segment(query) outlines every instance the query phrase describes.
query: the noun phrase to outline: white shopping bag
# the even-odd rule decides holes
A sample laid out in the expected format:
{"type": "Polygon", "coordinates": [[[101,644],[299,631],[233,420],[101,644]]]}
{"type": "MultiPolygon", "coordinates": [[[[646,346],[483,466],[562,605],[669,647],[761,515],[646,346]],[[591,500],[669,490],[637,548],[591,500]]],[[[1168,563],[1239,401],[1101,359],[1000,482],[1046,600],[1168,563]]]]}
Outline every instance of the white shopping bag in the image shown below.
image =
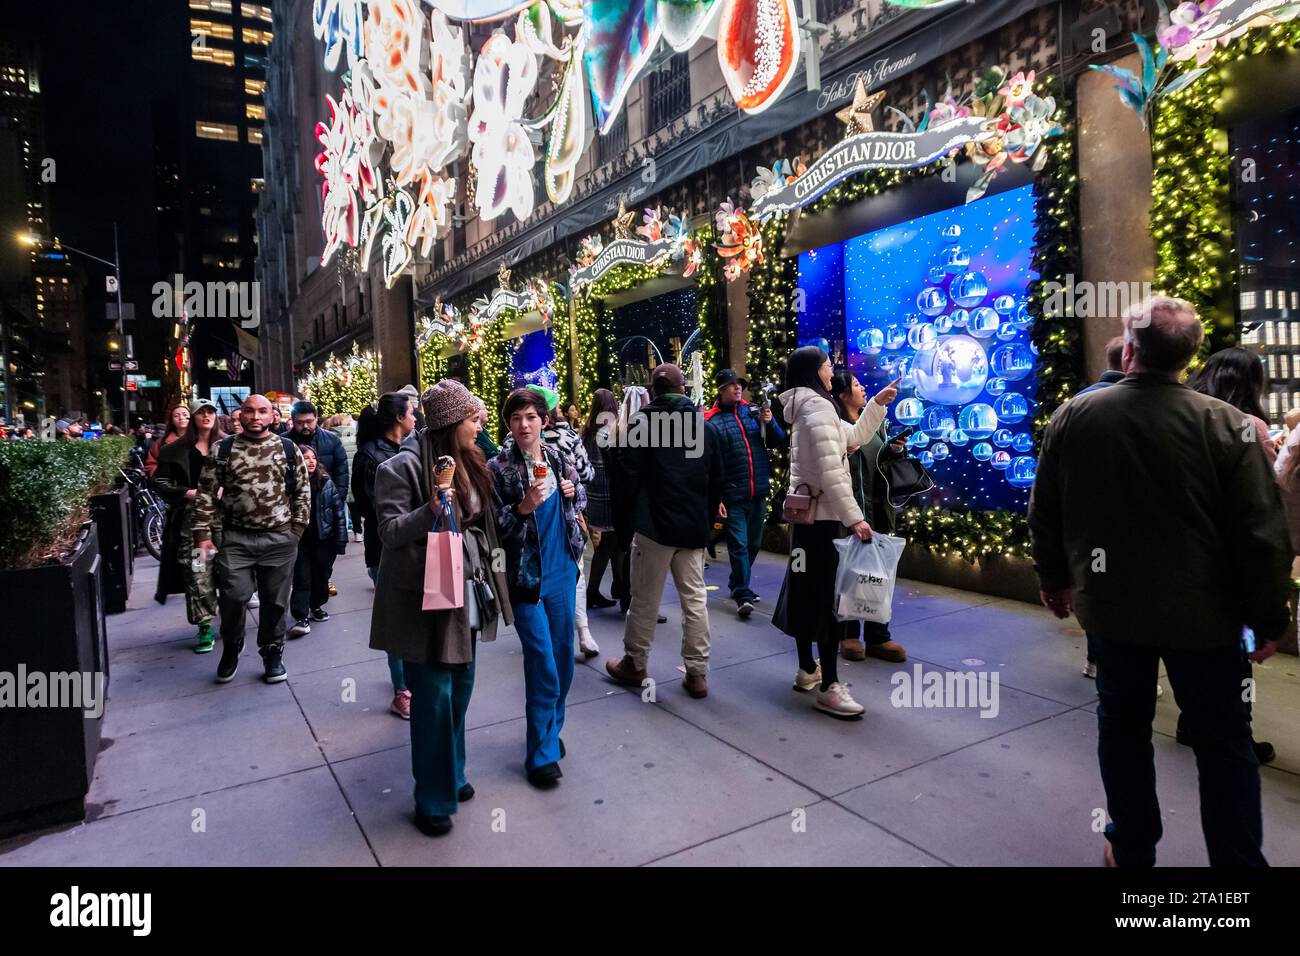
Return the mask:
{"type": "Polygon", "coordinates": [[[905,539],[873,531],[872,539],[864,542],[851,535],[834,541],[839,554],[836,582],[835,613],[839,621],[861,620],[887,624],[892,617],[892,598],[895,585],[897,566],[906,543],[905,539]]]}

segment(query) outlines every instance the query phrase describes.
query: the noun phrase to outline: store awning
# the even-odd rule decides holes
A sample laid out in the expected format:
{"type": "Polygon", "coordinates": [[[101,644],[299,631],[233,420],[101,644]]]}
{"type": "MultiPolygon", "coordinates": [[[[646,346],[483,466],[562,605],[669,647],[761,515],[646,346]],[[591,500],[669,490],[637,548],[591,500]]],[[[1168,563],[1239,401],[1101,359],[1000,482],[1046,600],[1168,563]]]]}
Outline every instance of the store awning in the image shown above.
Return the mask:
{"type": "MultiPolygon", "coordinates": [[[[932,10],[910,10],[823,60],[821,90],[808,91],[802,69],[791,82],[790,91],[765,112],[751,116],[736,112],[654,155],[656,177],[652,184],[643,183],[640,168],[591,195],[564,205],[559,211],[469,265],[454,269],[417,290],[416,305],[428,307],[439,294],[444,300],[493,276],[503,258],[512,265],[539,253],[559,242],[607,223],[617,210],[620,197],[625,197],[629,209],[699,171],[808,122],[809,118],[840,109],[850,100],[859,74],[871,89],[893,81],[1041,7],[1054,4],[1057,0],[976,0],[972,3],[932,10]]],[[[944,79],[937,76],[934,87],[944,79]]]]}

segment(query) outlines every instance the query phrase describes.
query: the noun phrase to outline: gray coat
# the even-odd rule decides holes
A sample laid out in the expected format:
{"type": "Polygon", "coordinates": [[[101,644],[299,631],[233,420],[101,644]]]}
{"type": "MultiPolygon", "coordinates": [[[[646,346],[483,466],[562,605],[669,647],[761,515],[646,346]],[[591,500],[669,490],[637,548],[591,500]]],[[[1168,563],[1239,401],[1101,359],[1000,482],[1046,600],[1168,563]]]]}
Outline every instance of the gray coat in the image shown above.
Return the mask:
{"type": "MultiPolygon", "coordinates": [[[[427,505],[428,496],[418,436],[412,435],[402,446],[401,451],[378,467],[375,483],[375,505],[380,539],[383,546],[377,577],[369,646],[418,663],[467,664],[474,658],[467,608],[444,611],[423,611],[422,602],[427,534],[433,529],[434,513],[427,505]]],[[[492,570],[491,554],[499,548],[492,503],[488,500],[481,505],[482,516],[470,528],[461,527],[465,549],[464,568],[467,581],[476,566],[482,568],[497,601],[501,622],[514,623],[503,573],[492,570]]],[[[493,622],[478,635],[485,641],[495,640],[497,622],[493,622]]]]}

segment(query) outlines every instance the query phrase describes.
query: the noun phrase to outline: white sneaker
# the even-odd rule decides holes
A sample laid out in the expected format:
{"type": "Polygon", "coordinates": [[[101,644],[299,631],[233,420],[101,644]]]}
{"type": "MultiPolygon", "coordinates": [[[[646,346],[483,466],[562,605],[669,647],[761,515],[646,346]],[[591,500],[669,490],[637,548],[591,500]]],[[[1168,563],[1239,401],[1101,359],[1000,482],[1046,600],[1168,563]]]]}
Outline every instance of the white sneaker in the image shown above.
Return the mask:
{"type": "Polygon", "coordinates": [[[590,658],[599,655],[600,651],[599,647],[592,636],[589,627],[578,627],[578,632],[579,648],[585,658],[590,658]]]}
{"type": "Polygon", "coordinates": [[[831,715],[849,717],[861,716],[866,709],[854,700],[845,685],[837,681],[824,691],[818,691],[815,701],[815,708],[831,715]]]}
{"type": "Polygon", "coordinates": [[[793,685],[793,689],[803,692],[809,691],[815,689],[820,685],[822,678],[822,674],[819,661],[818,660],[812,673],[805,672],[801,668],[797,670],[793,685]]]}
{"type": "Polygon", "coordinates": [[[364,541],[364,537],[362,533],[358,532],[353,532],[353,542],[360,543],[364,541]]]}
{"type": "Polygon", "coordinates": [[[311,626],[308,620],[298,620],[288,630],[288,636],[291,638],[303,636],[311,633],[311,626]]]}
{"type": "Polygon", "coordinates": [[[258,593],[254,592],[249,600],[248,607],[255,609],[260,607],[260,598],[258,593]]]}
{"type": "Polygon", "coordinates": [[[1095,680],[1097,672],[1096,664],[1092,662],[1086,662],[1082,672],[1084,677],[1095,680]]]}

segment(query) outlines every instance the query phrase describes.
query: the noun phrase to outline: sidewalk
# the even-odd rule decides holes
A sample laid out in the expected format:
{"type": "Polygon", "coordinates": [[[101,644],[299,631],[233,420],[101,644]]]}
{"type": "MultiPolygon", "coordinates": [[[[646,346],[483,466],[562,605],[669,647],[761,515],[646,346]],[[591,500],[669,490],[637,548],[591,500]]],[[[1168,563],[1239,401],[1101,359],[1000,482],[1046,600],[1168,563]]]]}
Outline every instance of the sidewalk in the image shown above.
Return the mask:
{"type": "MultiPolygon", "coordinates": [[[[604,653],[577,671],[569,701],[563,782],[555,792],[538,792],[523,777],[524,703],[521,653],[512,628],[481,648],[467,736],[468,776],[477,791],[445,839],[427,839],[413,828],[408,725],[388,712],[391,693],[384,654],[367,649],[372,590],[355,543],[336,567],[332,619],[286,647],[287,683],[265,686],[251,626],[240,672],[229,686],[212,683],[219,653],[197,657],[179,595],[160,608],[151,600],[158,566],[146,557],[139,564],[128,612],[110,618],[111,692],[86,823],[0,842],[0,865],[693,865],[1100,865],[1102,838],[1091,829],[1095,810],[1105,804],[1096,764],[1094,683],[1082,677],[1083,632],[1025,604],[908,581],[899,588],[893,632],[911,654],[907,664],[841,663],[841,674],[868,712],[861,722],[840,722],[813,711],[810,697],[790,690],[797,662],[792,642],[769,623],[784,567],[782,555],[763,554],[755,570],[755,587],[764,599],[751,619],[739,622],[726,596],[726,559],[711,562],[713,652],[709,698],[695,702],[682,691],[679,653],[680,613],[670,587],[650,664],[659,700],[652,704],[606,680],[603,661],[621,653],[622,617],[614,610],[591,612],[591,627],[604,653]],[[891,675],[920,665],[926,670],[996,671],[1001,684],[998,716],[984,719],[976,709],[892,708],[891,675]],[[351,681],[356,703],[344,702],[351,681]]],[[[1300,688],[1296,657],[1280,656],[1257,668],[1256,737],[1274,742],[1278,760],[1263,770],[1265,853],[1274,865],[1300,865],[1300,688]]],[[[1171,738],[1177,711],[1168,686],[1157,707],[1155,747],[1165,834],[1158,851],[1163,865],[1205,865],[1193,753],[1171,738]]]]}

